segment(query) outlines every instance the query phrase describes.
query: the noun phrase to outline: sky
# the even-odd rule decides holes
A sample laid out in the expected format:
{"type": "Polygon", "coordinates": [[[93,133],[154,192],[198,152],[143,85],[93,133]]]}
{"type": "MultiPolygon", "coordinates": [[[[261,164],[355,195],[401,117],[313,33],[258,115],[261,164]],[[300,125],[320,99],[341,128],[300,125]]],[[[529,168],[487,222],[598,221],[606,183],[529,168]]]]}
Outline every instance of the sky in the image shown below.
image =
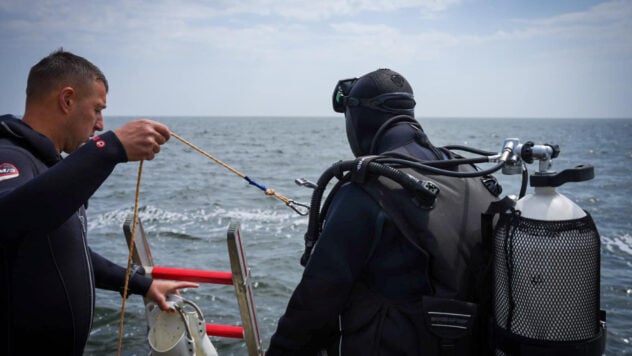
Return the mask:
{"type": "Polygon", "coordinates": [[[110,85],[105,116],[336,116],[331,107],[331,94],[338,79],[357,77],[379,68],[391,68],[406,77],[415,91],[417,117],[586,118],[632,118],[632,0],[237,0],[40,0],[0,0],[0,113],[23,114],[27,73],[32,65],[59,47],[89,59],[105,73],[110,85]]]}

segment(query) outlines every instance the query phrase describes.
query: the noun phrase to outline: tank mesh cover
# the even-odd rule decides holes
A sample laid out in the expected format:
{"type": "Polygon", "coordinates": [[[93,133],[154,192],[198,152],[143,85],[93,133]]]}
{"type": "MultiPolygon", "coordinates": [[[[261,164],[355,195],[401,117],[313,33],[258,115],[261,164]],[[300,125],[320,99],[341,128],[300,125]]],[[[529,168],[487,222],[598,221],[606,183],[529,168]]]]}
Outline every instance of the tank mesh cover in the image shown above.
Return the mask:
{"type": "Polygon", "coordinates": [[[499,327],[518,335],[539,340],[563,341],[582,340],[594,337],[599,331],[600,259],[600,242],[599,235],[592,219],[589,215],[581,219],[562,221],[542,221],[524,218],[516,214],[506,214],[498,223],[494,239],[494,316],[499,327]]]}

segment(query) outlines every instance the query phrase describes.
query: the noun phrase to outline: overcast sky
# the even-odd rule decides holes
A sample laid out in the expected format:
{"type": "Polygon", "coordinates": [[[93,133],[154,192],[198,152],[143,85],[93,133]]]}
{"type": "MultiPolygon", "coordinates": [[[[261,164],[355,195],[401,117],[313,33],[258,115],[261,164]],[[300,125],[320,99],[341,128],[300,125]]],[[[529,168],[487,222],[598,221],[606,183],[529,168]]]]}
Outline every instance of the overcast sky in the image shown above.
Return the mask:
{"type": "Polygon", "coordinates": [[[30,67],[58,46],[87,58],[103,70],[111,84],[106,115],[185,116],[249,115],[276,116],[334,116],[330,96],[338,79],[358,76],[385,66],[401,73],[409,80],[416,94],[418,117],[632,117],[632,0],[330,0],[160,0],[144,1],[0,0],[0,113],[23,114],[26,78],[30,67]]]}

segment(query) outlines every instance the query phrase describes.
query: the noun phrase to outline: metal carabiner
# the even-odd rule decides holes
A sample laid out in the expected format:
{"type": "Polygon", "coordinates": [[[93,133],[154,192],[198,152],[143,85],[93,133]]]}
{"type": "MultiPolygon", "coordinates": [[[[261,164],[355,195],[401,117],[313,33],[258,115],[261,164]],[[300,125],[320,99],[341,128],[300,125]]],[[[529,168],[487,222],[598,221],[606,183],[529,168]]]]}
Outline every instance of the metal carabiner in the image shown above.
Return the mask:
{"type": "Polygon", "coordinates": [[[296,212],[298,214],[302,216],[306,216],[309,214],[310,210],[310,206],[306,204],[296,202],[293,200],[287,200],[286,205],[296,212]],[[299,207],[305,209],[305,211],[303,211],[299,210],[299,207]]]}

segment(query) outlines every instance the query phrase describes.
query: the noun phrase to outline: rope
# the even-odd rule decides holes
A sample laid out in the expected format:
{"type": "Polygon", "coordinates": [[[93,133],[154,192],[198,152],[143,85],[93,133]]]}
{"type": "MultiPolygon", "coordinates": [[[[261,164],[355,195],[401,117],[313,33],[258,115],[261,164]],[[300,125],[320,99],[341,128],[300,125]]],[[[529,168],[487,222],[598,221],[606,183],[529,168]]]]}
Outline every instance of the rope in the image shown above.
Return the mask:
{"type": "Polygon", "coordinates": [[[129,250],[129,255],[127,265],[123,295],[119,328],[119,335],[117,356],[120,356],[122,347],[122,342],[124,323],[126,300],[128,296],[128,290],[134,246],[135,233],[138,215],[140,188],[141,177],[142,173],[143,162],[142,159],[139,163],[136,188],[135,197],[131,235],[129,250]]]}
{"type": "MultiPolygon", "coordinates": [[[[139,164],[136,187],[131,236],[129,245],[129,253],[126,271],[119,327],[119,335],[117,355],[121,355],[123,333],[126,301],[128,294],[129,281],[130,277],[133,254],[135,243],[135,235],[138,216],[140,187],[143,163],[142,159],[139,164]]],[[[282,201],[300,215],[306,216],[309,212],[309,206],[304,204],[298,203],[278,193],[273,189],[267,188],[253,180],[249,177],[228,165],[175,133],[170,132],[171,135],[187,145],[245,180],[250,184],[255,186],[264,191],[266,195],[270,195],[275,197],[282,201]],[[298,207],[307,209],[307,211],[301,211],[298,207]]]]}
{"type": "Polygon", "coordinates": [[[266,195],[273,196],[285,203],[289,207],[291,208],[300,215],[304,216],[308,214],[309,210],[309,206],[304,204],[298,203],[288,198],[281,194],[277,193],[274,189],[268,188],[264,185],[258,183],[246,175],[242,173],[225,163],[178,135],[170,131],[171,135],[198,152],[240,177],[246,180],[250,184],[255,186],[264,192],[266,195]],[[306,210],[307,211],[300,210],[299,207],[306,210]]]}

